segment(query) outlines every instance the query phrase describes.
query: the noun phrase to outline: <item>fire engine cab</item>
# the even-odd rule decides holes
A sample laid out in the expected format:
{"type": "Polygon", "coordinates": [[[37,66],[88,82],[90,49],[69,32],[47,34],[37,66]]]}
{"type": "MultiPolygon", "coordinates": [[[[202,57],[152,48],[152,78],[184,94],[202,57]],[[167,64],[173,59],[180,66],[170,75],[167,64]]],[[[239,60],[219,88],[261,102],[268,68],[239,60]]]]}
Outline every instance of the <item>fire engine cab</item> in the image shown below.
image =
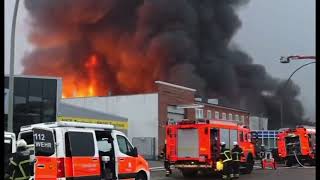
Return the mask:
{"type": "Polygon", "coordinates": [[[216,168],[216,162],[220,152],[220,142],[226,142],[226,148],[233,149],[233,141],[237,141],[239,145],[243,150],[245,155],[241,160],[242,164],[241,169],[242,173],[249,173],[253,170],[255,155],[255,148],[254,144],[251,140],[251,132],[247,127],[233,122],[220,120],[199,120],[195,121],[183,120],[180,122],[166,125],[166,158],[172,166],[179,169],[185,177],[195,176],[200,171],[212,173],[216,168]]]}
{"type": "Polygon", "coordinates": [[[316,132],[315,127],[298,126],[294,129],[283,129],[278,133],[277,138],[278,153],[280,158],[284,161],[286,166],[292,166],[295,162],[299,161],[299,163],[304,163],[306,162],[312,165],[316,164],[315,163],[315,156],[316,136],[316,132]]]}
{"type": "Polygon", "coordinates": [[[53,179],[105,179],[129,179],[150,180],[150,175],[148,163],[142,157],[138,155],[137,150],[122,132],[115,130],[112,125],[107,125],[73,122],[53,122],[49,123],[34,124],[22,127],[17,139],[24,139],[34,156],[34,179],[38,180],[53,179]]]}

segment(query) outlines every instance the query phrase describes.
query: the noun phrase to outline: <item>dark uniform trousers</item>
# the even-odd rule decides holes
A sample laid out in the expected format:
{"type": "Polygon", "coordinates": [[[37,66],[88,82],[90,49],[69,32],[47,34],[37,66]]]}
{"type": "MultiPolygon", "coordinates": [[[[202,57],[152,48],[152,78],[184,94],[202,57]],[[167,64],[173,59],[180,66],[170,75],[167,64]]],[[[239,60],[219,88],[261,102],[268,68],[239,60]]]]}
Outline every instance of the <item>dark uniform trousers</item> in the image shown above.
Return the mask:
{"type": "Polygon", "coordinates": [[[162,155],[163,153],[164,159],[164,166],[166,171],[166,175],[168,175],[172,174],[172,172],[170,168],[170,164],[166,156],[166,145],[165,143],[163,150],[162,155]]]}
{"type": "Polygon", "coordinates": [[[222,149],[220,154],[220,158],[221,157],[223,161],[222,178],[225,179],[229,179],[231,178],[232,170],[232,159],[231,155],[230,150],[226,149],[222,149]]]}
{"type": "Polygon", "coordinates": [[[238,178],[240,173],[240,162],[241,156],[245,156],[243,154],[243,150],[238,146],[233,148],[231,154],[232,152],[232,158],[233,162],[232,167],[232,175],[230,176],[238,178]]]}

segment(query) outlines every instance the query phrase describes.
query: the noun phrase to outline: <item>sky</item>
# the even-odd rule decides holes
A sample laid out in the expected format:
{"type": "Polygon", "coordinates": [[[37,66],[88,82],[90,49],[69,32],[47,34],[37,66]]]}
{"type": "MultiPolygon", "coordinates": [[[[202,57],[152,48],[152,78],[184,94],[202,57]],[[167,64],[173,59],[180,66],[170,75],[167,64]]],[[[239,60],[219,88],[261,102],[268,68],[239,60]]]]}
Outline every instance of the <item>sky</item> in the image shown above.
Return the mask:
{"type": "MultiPolygon", "coordinates": [[[[295,69],[304,64],[313,60],[307,60],[299,62],[294,61],[288,64],[281,64],[279,60],[281,56],[298,55],[315,55],[315,0],[251,0],[247,5],[239,9],[238,13],[242,22],[242,26],[237,33],[233,40],[239,47],[247,52],[254,59],[254,63],[264,65],[269,73],[278,78],[287,79],[295,69]]],[[[302,102],[305,108],[306,117],[315,122],[315,65],[312,64],[298,71],[291,79],[300,86],[301,92],[299,98],[302,102]]],[[[32,50],[32,45],[28,43],[27,38],[28,28],[28,14],[24,6],[23,0],[21,0],[19,7],[16,30],[15,65],[15,74],[21,74],[23,70],[21,63],[24,54],[32,50]]],[[[5,74],[9,74],[10,50],[10,42],[11,26],[15,0],[5,0],[5,74]]]]}

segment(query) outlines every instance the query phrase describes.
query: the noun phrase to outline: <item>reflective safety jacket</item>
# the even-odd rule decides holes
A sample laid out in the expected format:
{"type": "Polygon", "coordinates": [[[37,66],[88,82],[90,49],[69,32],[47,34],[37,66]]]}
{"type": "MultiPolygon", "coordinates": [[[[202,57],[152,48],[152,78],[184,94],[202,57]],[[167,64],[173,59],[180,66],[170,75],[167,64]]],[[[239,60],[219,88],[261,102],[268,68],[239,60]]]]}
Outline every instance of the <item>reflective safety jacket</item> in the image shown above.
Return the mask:
{"type": "Polygon", "coordinates": [[[18,148],[16,153],[14,153],[12,158],[10,161],[8,171],[11,180],[22,180],[29,179],[31,174],[32,167],[30,159],[30,153],[28,150],[24,149],[20,149],[18,148]]]}
{"type": "Polygon", "coordinates": [[[220,153],[220,157],[223,161],[224,162],[231,161],[232,159],[230,150],[225,148],[222,148],[220,153]]]}
{"type": "Polygon", "coordinates": [[[244,155],[242,148],[238,147],[240,146],[236,146],[232,149],[231,154],[232,152],[232,160],[235,161],[240,161],[242,155],[243,157],[244,155]]]}

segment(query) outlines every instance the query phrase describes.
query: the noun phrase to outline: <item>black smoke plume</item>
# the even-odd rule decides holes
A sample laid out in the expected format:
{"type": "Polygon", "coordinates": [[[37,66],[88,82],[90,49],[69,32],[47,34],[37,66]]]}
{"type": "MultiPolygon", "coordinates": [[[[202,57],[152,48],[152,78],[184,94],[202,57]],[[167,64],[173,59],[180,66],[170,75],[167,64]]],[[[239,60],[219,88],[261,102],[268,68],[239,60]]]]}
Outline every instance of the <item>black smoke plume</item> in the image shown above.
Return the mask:
{"type": "MultiPolygon", "coordinates": [[[[141,93],[154,90],[154,80],[163,80],[198,89],[199,95],[209,98],[219,98],[220,102],[225,105],[246,109],[253,114],[269,117],[269,128],[278,128],[280,124],[280,102],[284,104],[284,123],[287,128],[300,123],[304,114],[302,105],[297,99],[299,92],[299,87],[291,82],[281,91],[284,81],[271,77],[262,65],[254,64],[253,59],[245,52],[232,43],[232,39],[237,30],[241,27],[241,22],[236,12],[237,8],[247,4],[249,0],[25,0],[25,5],[30,15],[32,31],[30,32],[29,41],[36,47],[30,54],[26,55],[23,61],[25,74],[47,75],[62,76],[64,80],[64,88],[73,83],[74,87],[81,88],[81,82],[95,84],[98,95],[106,95],[109,90],[114,94],[141,93]],[[92,54],[97,55],[99,66],[89,71],[84,65],[92,54]]],[[[67,92],[67,87],[63,90],[67,92]]]]}

